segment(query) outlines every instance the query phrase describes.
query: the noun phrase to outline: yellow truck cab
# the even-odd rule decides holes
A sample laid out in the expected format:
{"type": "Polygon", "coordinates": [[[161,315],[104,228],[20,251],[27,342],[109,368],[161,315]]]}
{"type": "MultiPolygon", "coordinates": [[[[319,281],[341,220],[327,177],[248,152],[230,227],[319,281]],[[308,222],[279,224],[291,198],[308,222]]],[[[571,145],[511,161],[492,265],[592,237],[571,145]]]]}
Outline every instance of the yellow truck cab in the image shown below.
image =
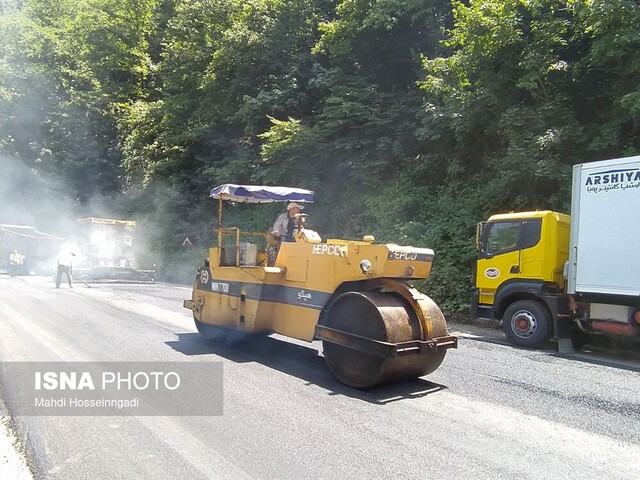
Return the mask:
{"type": "Polygon", "coordinates": [[[536,348],[547,342],[552,335],[559,336],[557,318],[571,318],[564,292],[565,282],[563,271],[569,255],[570,216],[552,211],[532,211],[494,215],[485,222],[478,223],[477,240],[478,258],[475,273],[475,287],[471,303],[473,318],[500,319],[508,339],[516,345],[536,348]]]}

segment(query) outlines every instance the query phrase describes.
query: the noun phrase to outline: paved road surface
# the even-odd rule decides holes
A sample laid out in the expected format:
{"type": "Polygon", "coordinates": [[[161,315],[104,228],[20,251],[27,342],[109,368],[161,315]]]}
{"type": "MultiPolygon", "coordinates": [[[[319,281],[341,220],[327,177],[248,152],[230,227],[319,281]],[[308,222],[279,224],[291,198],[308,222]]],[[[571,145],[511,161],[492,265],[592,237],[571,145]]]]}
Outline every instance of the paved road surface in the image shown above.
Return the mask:
{"type": "Polygon", "coordinates": [[[635,479],[640,478],[640,374],[635,366],[613,367],[590,361],[588,356],[565,358],[551,351],[529,351],[477,339],[461,338],[459,350],[450,351],[440,369],[427,378],[363,392],[342,386],[329,375],[319,345],[268,337],[232,344],[204,340],[196,333],[188,311],[182,309],[182,299],[190,297],[190,289],[167,285],[100,285],[55,289],[50,279],[0,277],[0,361],[191,361],[224,363],[224,415],[219,417],[16,417],[18,435],[26,441],[36,478],[74,479],[91,478],[207,478],[318,479],[517,478],[635,479]]]}

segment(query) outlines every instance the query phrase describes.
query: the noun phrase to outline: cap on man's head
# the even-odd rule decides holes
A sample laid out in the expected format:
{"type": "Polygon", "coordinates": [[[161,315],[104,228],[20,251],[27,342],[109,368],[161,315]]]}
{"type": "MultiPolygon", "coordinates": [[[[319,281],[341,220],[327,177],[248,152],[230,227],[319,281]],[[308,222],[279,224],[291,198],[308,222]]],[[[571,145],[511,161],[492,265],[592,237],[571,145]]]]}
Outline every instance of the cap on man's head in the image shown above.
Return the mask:
{"type": "Polygon", "coordinates": [[[303,208],[305,207],[296,203],[289,203],[287,206],[287,211],[291,210],[293,208],[297,208],[301,210],[305,209],[303,208]]]}

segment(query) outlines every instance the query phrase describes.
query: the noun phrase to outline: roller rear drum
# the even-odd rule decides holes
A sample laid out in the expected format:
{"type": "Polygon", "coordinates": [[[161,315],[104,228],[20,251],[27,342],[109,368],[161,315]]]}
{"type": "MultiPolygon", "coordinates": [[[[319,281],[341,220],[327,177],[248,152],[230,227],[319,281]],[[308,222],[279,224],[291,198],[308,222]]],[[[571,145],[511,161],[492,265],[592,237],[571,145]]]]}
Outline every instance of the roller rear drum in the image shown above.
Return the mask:
{"type": "MultiPolygon", "coordinates": [[[[327,312],[323,326],[370,339],[394,344],[416,340],[429,340],[424,332],[417,315],[406,301],[399,295],[392,292],[348,292],[343,294],[332,303],[327,312]]],[[[390,357],[383,357],[323,340],[324,353],[330,370],[341,382],[356,388],[365,388],[391,381],[414,378],[431,373],[442,363],[446,350],[440,349],[428,354],[415,354],[390,357]]],[[[444,317],[435,303],[428,301],[424,315],[430,317],[432,326],[431,337],[446,336],[447,332],[444,317]]]]}

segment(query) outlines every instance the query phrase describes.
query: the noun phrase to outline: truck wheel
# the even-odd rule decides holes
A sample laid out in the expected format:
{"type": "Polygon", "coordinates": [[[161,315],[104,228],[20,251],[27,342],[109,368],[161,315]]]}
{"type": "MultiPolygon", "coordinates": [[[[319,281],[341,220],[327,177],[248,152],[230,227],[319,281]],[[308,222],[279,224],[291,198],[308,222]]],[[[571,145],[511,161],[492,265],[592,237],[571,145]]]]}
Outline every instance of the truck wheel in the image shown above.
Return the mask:
{"type": "Polygon", "coordinates": [[[530,348],[540,348],[550,339],[553,331],[550,314],[546,308],[537,301],[529,300],[521,300],[513,303],[506,310],[503,317],[503,329],[508,340],[515,345],[530,348]]]}

